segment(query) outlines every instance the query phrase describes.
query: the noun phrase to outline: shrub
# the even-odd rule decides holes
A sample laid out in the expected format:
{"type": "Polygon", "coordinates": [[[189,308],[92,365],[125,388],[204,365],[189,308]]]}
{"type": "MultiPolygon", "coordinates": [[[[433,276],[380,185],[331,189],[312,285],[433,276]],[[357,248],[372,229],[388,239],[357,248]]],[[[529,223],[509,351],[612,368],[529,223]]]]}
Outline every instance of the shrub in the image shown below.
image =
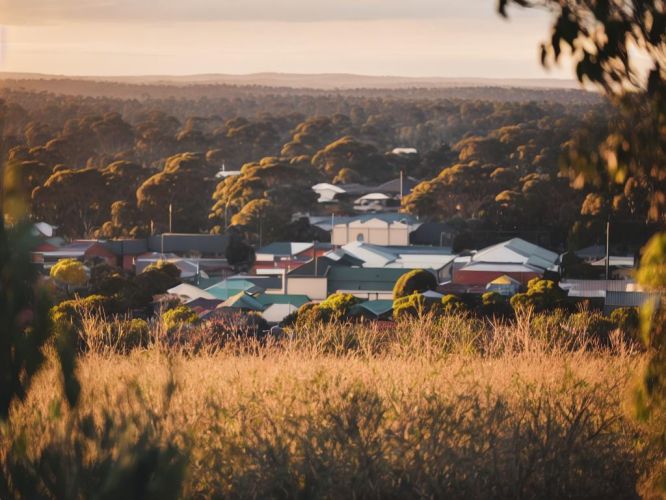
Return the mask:
{"type": "Polygon", "coordinates": [[[604,345],[609,345],[611,332],[616,329],[616,324],[610,319],[598,313],[591,313],[585,311],[570,315],[568,322],[576,328],[580,330],[584,330],[588,336],[604,345]]]}
{"type": "Polygon", "coordinates": [[[350,311],[353,306],[363,301],[362,300],[349,293],[342,293],[338,292],[331,295],[325,300],[319,304],[319,308],[321,309],[330,311],[329,315],[339,317],[346,316],[350,311]]]}
{"type": "Polygon", "coordinates": [[[199,318],[195,311],[185,305],[181,305],[167,311],[162,316],[162,320],[167,329],[172,330],[170,329],[178,328],[184,325],[193,325],[199,322],[199,318]]]}
{"type": "Polygon", "coordinates": [[[136,318],[122,323],[122,332],[121,345],[123,349],[128,351],[140,347],[146,347],[148,344],[150,336],[150,328],[147,322],[142,319],[136,318]]]}
{"type": "Polygon", "coordinates": [[[51,310],[51,318],[56,323],[61,322],[65,322],[77,325],[85,314],[105,315],[114,312],[114,299],[100,295],[89,295],[91,296],[64,301],[55,306],[51,310]]]}
{"type": "Polygon", "coordinates": [[[617,308],[611,312],[610,319],[614,324],[624,332],[634,338],[638,339],[638,336],[640,324],[640,317],[638,308],[632,307],[617,308]]]}
{"type": "Polygon", "coordinates": [[[540,278],[534,278],[528,282],[528,288],[527,292],[514,295],[511,299],[510,303],[514,310],[531,308],[537,311],[551,310],[560,306],[566,298],[566,293],[554,281],[540,278]]]}
{"type": "Polygon", "coordinates": [[[506,298],[502,295],[496,292],[487,292],[482,295],[481,300],[480,313],[486,316],[506,316],[511,313],[511,309],[506,298]]]}
{"type": "Polygon", "coordinates": [[[458,314],[464,312],[467,308],[465,304],[458,296],[452,294],[448,294],[441,298],[442,309],[445,314],[458,314]]]}
{"type": "Polygon", "coordinates": [[[438,285],[437,281],[434,275],[430,272],[422,269],[413,270],[401,276],[396,283],[393,290],[393,294],[394,300],[411,295],[416,292],[421,293],[430,290],[435,290],[438,285]]]}
{"type": "Polygon", "coordinates": [[[68,259],[61,259],[51,268],[50,275],[58,284],[64,286],[69,293],[69,287],[81,287],[86,284],[88,278],[85,266],[80,261],[70,258],[68,259]]]}

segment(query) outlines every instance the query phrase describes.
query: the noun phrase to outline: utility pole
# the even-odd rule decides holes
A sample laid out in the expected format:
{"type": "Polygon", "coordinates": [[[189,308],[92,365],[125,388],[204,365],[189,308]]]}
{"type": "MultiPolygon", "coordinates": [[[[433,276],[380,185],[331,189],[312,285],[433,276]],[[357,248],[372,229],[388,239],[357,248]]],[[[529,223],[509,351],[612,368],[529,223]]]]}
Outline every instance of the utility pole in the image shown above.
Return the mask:
{"type": "Polygon", "coordinates": [[[263,230],[262,225],[263,217],[260,216],[259,221],[259,248],[261,248],[263,247],[262,240],[263,242],[262,228],[263,230]]]}
{"type": "Polygon", "coordinates": [[[314,266],[315,270],[314,271],[314,276],[317,277],[318,273],[318,267],[317,248],[317,242],[318,241],[314,240],[313,245],[314,266]]]}
{"type": "Polygon", "coordinates": [[[402,201],[404,194],[404,188],[403,190],[404,182],[404,170],[401,169],[400,174],[400,200],[402,201]]]}
{"type": "Polygon", "coordinates": [[[609,258],[610,250],[609,252],[610,236],[610,219],[607,220],[606,229],[606,245],[605,268],[605,279],[609,281],[609,258]]]}

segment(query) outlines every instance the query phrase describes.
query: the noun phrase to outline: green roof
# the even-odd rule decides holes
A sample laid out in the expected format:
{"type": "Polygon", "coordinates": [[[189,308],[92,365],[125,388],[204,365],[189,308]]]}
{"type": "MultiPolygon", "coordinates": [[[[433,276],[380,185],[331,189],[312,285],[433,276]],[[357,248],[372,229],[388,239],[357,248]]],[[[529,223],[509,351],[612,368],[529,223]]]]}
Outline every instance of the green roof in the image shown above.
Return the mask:
{"type": "Polygon", "coordinates": [[[352,291],[356,290],[363,291],[392,291],[397,280],[404,274],[411,271],[407,269],[393,268],[356,268],[338,266],[330,268],[328,275],[328,290],[329,294],[341,290],[345,290],[352,291]]]}
{"type": "Polygon", "coordinates": [[[274,304],[290,304],[299,307],[306,303],[310,302],[310,298],[306,295],[286,294],[262,294],[254,298],[264,306],[267,307],[274,304]]]}
{"type": "Polygon", "coordinates": [[[262,290],[253,283],[246,280],[223,280],[216,284],[205,289],[205,290],[217,298],[223,300],[225,300],[237,294],[242,291],[258,291],[262,290]]]}
{"type": "Polygon", "coordinates": [[[374,315],[378,317],[383,315],[389,312],[393,309],[393,300],[371,300],[358,304],[356,307],[365,309],[374,315]]]}
{"type": "Polygon", "coordinates": [[[253,297],[245,292],[243,291],[231,297],[220,305],[219,307],[225,308],[223,307],[248,310],[261,311],[264,309],[264,306],[253,297]]]}

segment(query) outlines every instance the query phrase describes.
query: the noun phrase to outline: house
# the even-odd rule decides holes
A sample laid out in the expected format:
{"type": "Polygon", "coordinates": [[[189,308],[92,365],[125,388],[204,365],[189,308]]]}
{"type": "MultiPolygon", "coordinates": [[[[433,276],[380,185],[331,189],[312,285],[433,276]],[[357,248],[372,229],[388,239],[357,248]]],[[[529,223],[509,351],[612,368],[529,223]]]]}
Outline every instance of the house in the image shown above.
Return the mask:
{"type": "Polygon", "coordinates": [[[200,273],[200,269],[196,262],[189,260],[180,258],[176,255],[172,253],[166,253],[151,252],[138,256],[135,261],[135,270],[137,275],[143,272],[151,265],[157,264],[159,262],[167,262],[176,266],[180,271],[180,277],[183,279],[194,279],[198,277],[200,273]]]}
{"type": "Polygon", "coordinates": [[[459,257],[454,263],[452,284],[461,285],[472,288],[486,285],[496,279],[505,275],[525,286],[533,278],[542,277],[548,272],[559,273],[559,255],[556,253],[518,238],[512,239],[483,249],[468,256],[459,257]]]}
{"type": "Polygon", "coordinates": [[[411,177],[404,177],[401,179],[397,178],[375,186],[370,186],[356,183],[340,184],[320,183],[312,186],[312,190],[317,194],[319,203],[337,203],[341,201],[349,202],[355,198],[364,197],[370,194],[376,195],[380,194],[385,196],[384,200],[399,200],[402,195],[409,194],[420,181],[411,177]]]}
{"type": "Polygon", "coordinates": [[[267,307],[261,314],[264,319],[269,323],[274,323],[276,324],[282,322],[286,317],[295,312],[299,309],[297,307],[291,304],[273,304],[267,307]]]}
{"type": "Polygon", "coordinates": [[[260,303],[249,293],[245,291],[242,291],[230,297],[219,305],[218,309],[224,308],[237,309],[244,311],[251,311],[260,312],[264,310],[264,306],[260,303]]]}
{"type": "Polygon", "coordinates": [[[328,279],[327,275],[330,268],[339,265],[345,265],[327,257],[322,257],[313,259],[301,266],[284,274],[284,285],[281,293],[289,295],[305,295],[316,301],[325,300],[328,296],[328,279]]]}
{"type": "Polygon", "coordinates": [[[565,279],[560,281],[559,286],[568,293],[569,297],[592,298],[604,298],[608,292],[616,292],[620,293],[631,292],[641,292],[643,288],[632,280],[600,280],[578,279],[565,279]]]}
{"type": "Polygon", "coordinates": [[[334,259],[344,255],[358,261],[361,267],[381,268],[385,267],[407,269],[431,269],[436,275],[440,283],[451,279],[452,264],[456,256],[452,254],[451,249],[446,247],[410,246],[388,246],[374,245],[363,242],[351,242],[335,251],[330,252],[327,256],[334,259]]]}
{"type": "Polygon", "coordinates": [[[394,214],[399,217],[390,218],[384,216],[388,214],[382,214],[384,217],[376,216],[363,219],[354,219],[348,222],[339,222],[333,226],[331,242],[335,245],[343,245],[355,241],[367,242],[372,244],[389,246],[393,245],[404,246],[409,245],[409,235],[415,228],[411,218],[402,214],[394,214]]]}
{"type": "Polygon", "coordinates": [[[210,294],[215,298],[223,300],[226,300],[233,296],[238,294],[241,292],[246,292],[254,294],[263,293],[265,289],[256,285],[252,282],[245,279],[225,279],[212,286],[205,289],[206,292],[210,294]]]}
{"type": "Polygon", "coordinates": [[[117,263],[117,256],[106,247],[103,242],[95,240],[76,240],[53,250],[38,252],[33,253],[33,261],[43,264],[44,269],[49,269],[61,259],[75,259],[84,262],[99,259],[110,265],[115,266],[117,263]]]}
{"type": "Polygon", "coordinates": [[[659,293],[655,293],[632,291],[608,291],[605,296],[604,307],[604,314],[608,315],[615,309],[627,307],[641,307],[649,301],[654,301],[656,305],[661,300],[661,296],[659,293]]]}
{"type": "Polygon", "coordinates": [[[523,287],[522,283],[515,279],[507,275],[503,275],[486,284],[486,290],[489,292],[494,292],[504,296],[510,297],[521,291],[523,287]]]}
{"type": "Polygon", "coordinates": [[[255,272],[260,269],[286,269],[290,270],[305,264],[316,256],[318,257],[322,256],[334,247],[328,243],[310,242],[275,242],[256,250],[256,260],[253,268],[255,272]]]}
{"type": "Polygon", "coordinates": [[[197,299],[214,300],[217,298],[210,293],[195,286],[185,283],[183,283],[166,291],[169,294],[178,296],[183,303],[190,303],[197,299]]]}
{"type": "Polygon", "coordinates": [[[333,184],[327,183],[320,183],[312,186],[312,190],[319,196],[317,201],[320,203],[331,203],[336,201],[335,198],[338,195],[344,194],[347,192],[341,187],[333,184]]]}
{"type": "Polygon", "coordinates": [[[227,236],[214,234],[194,234],[164,233],[164,234],[149,236],[147,245],[149,251],[165,253],[174,253],[181,257],[214,257],[223,258],[228,242],[227,236]]]}
{"type": "Polygon", "coordinates": [[[399,268],[356,268],[344,266],[331,266],[326,274],[327,282],[327,291],[328,295],[339,292],[344,293],[349,293],[357,297],[370,300],[392,299],[393,295],[393,289],[397,280],[407,271],[399,268]]]}
{"type": "Polygon", "coordinates": [[[383,300],[368,300],[354,306],[351,311],[354,315],[366,317],[372,319],[381,319],[383,320],[392,318],[393,306],[393,300],[389,299],[385,299],[383,300]]]}

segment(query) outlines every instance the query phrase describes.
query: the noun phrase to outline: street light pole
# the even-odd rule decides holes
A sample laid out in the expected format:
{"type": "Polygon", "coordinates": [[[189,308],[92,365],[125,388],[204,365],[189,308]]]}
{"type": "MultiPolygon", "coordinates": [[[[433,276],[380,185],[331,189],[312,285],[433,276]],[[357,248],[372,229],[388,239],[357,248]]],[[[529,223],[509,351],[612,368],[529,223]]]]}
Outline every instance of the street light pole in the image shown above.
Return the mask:
{"type": "Polygon", "coordinates": [[[172,233],[172,205],[170,202],[169,207],[169,233],[172,233]]]}

